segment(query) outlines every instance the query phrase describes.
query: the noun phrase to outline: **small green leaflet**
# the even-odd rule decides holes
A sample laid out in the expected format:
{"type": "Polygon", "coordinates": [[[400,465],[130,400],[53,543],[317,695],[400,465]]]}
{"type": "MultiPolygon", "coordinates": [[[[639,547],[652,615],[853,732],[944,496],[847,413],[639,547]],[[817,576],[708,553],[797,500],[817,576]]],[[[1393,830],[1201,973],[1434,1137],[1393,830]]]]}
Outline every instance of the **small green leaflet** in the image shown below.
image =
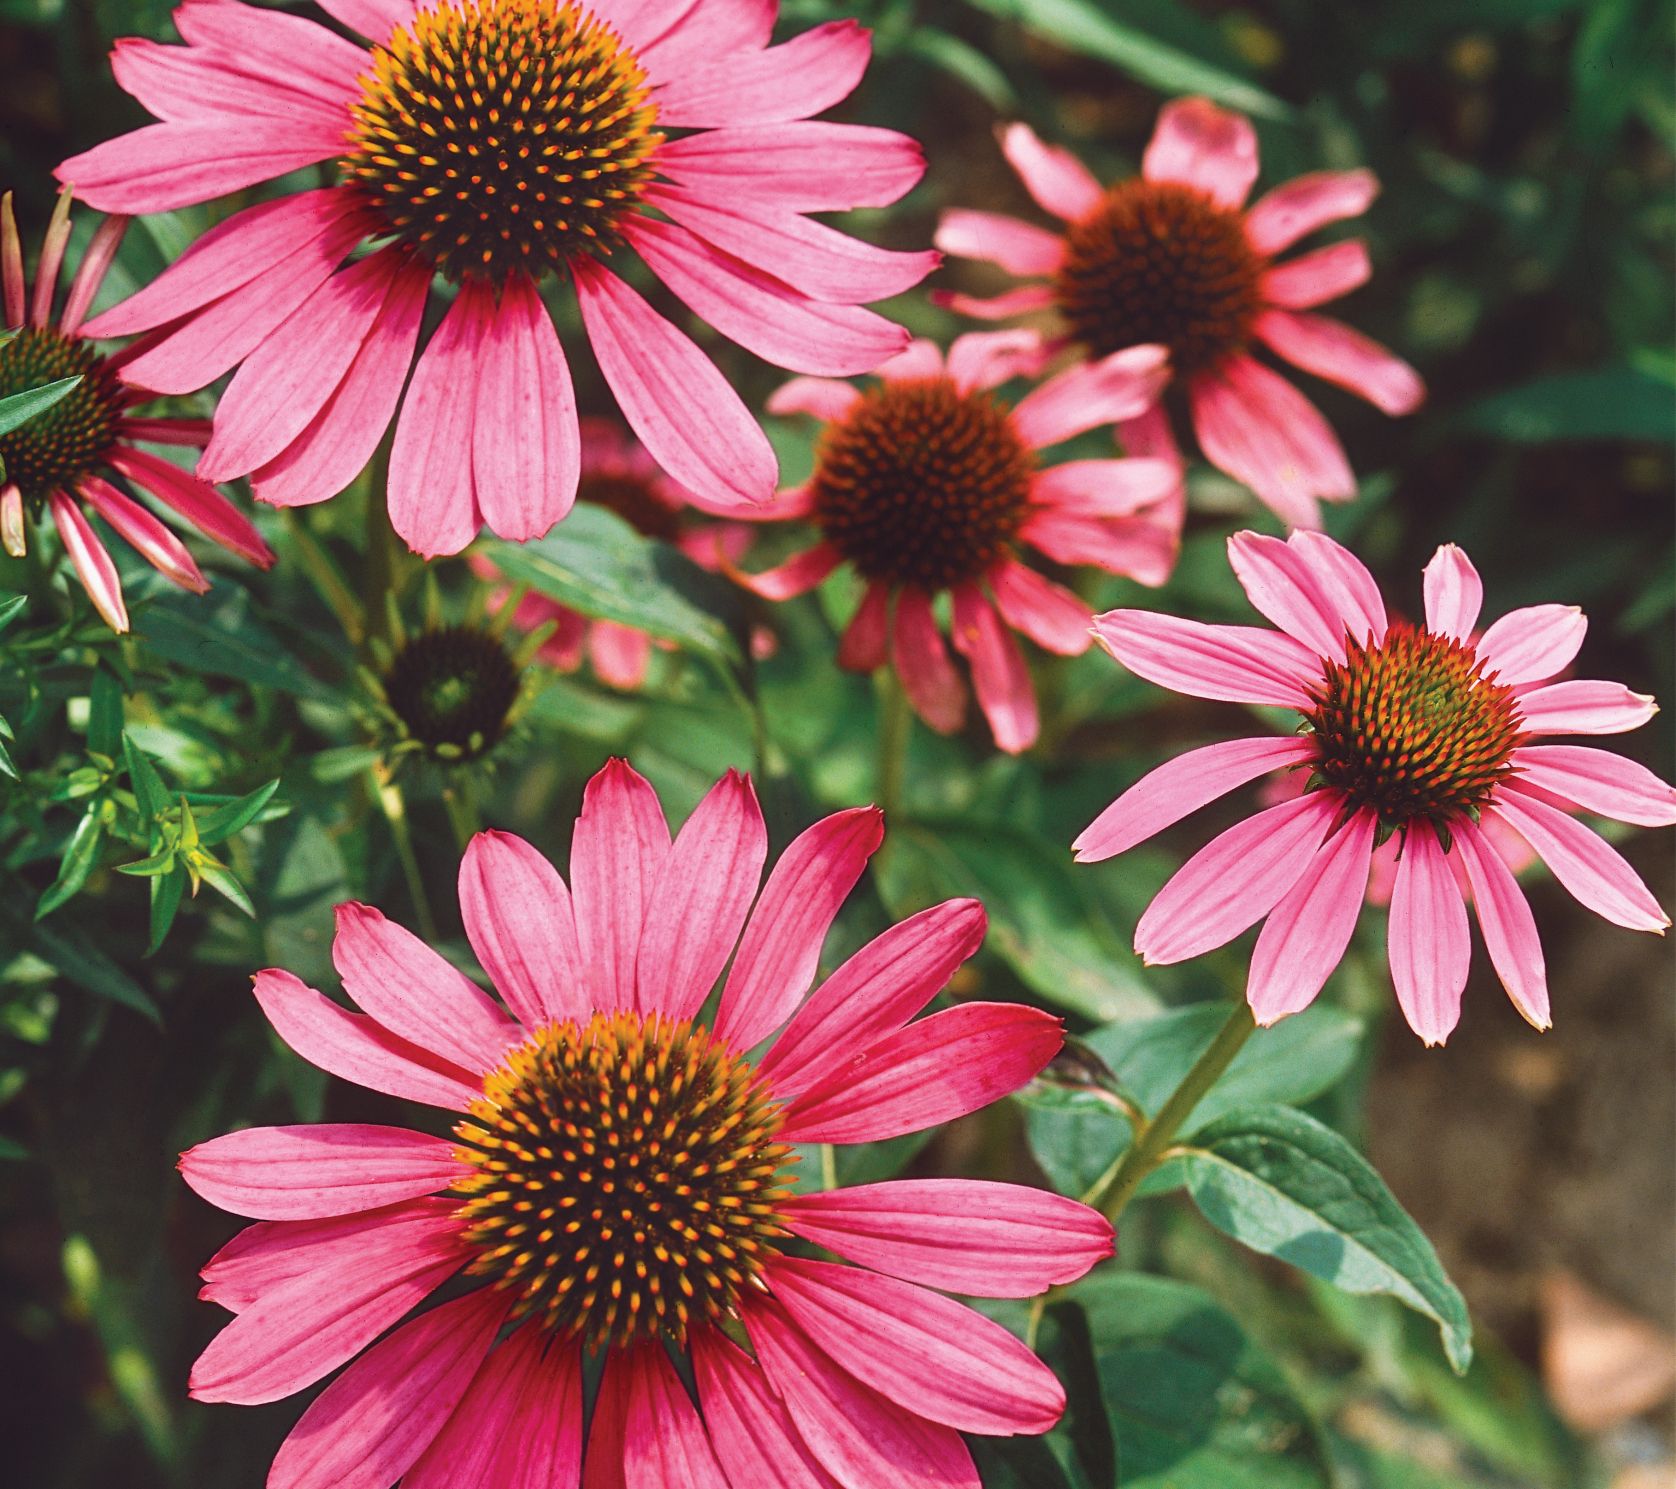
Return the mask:
{"type": "Polygon", "coordinates": [[[54,406],[82,381],[81,375],[77,375],[18,393],[0,399],[0,435],[8,434],[54,406]]]}

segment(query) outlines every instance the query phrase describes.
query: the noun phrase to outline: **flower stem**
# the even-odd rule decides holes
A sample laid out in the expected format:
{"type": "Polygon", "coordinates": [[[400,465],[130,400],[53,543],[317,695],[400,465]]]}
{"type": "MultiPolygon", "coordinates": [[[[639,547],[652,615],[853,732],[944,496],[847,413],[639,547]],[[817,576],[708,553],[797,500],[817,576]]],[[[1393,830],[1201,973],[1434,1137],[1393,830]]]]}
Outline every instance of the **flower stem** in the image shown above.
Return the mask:
{"type": "Polygon", "coordinates": [[[1228,1067],[1257,1026],[1249,1006],[1243,998],[1237,1002],[1218,1033],[1152,1119],[1141,1123],[1136,1129],[1132,1143],[1082,1198],[1115,1223],[1146,1178],[1160,1165],[1176,1133],[1202,1099],[1228,1067]]]}
{"type": "Polygon", "coordinates": [[[460,851],[464,852],[482,827],[472,790],[470,777],[462,771],[456,771],[454,780],[444,789],[443,799],[460,851]]]}
{"type": "Polygon", "coordinates": [[[893,824],[901,803],[907,751],[912,731],[912,714],[906,693],[892,671],[887,668],[881,672],[879,685],[881,714],[877,776],[879,800],[887,825],[893,824]]]}
{"type": "Polygon", "coordinates": [[[436,922],[430,908],[421,871],[415,854],[404,795],[399,785],[389,779],[381,766],[375,766],[372,771],[374,794],[389,824],[408,889],[414,904],[422,936],[428,942],[433,943],[438,939],[436,922]]]}
{"type": "Polygon", "coordinates": [[[294,508],[284,508],[281,514],[283,525],[303,570],[310,577],[322,599],[338,621],[351,645],[358,648],[365,638],[366,620],[361,605],[330,556],[304,525],[294,508]]]}

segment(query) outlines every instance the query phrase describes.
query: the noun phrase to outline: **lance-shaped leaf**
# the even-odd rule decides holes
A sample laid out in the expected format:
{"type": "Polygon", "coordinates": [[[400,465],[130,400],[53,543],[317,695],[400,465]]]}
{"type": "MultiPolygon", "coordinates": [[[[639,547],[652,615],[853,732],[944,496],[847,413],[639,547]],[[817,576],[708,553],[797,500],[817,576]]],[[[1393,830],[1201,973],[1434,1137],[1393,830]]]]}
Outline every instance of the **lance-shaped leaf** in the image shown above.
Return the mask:
{"type": "Polygon", "coordinates": [[[20,392],[0,399],[0,436],[10,433],[54,406],[82,381],[82,377],[77,375],[20,392]]]}
{"type": "Polygon", "coordinates": [[[198,817],[198,828],[201,842],[206,846],[215,846],[225,841],[255,821],[273,797],[280,784],[278,778],[241,797],[204,813],[198,817]]]}

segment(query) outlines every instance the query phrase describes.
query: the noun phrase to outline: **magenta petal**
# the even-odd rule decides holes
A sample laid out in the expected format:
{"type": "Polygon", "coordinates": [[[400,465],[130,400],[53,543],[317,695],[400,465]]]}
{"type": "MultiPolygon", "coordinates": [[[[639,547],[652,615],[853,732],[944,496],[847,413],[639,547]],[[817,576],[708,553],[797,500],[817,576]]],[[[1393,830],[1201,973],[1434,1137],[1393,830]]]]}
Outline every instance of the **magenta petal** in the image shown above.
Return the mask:
{"type": "MultiPolygon", "coordinates": [[[[1278,539],[1251,532],[1239,532],[1228,539],[1229,564],[1254,609],[1317,655],[1344,664],[1346,636],[1351,633],[1353,622],[1297,549],[1278,539]]],[[[1352,639],[1366,641],[1360,634],[1352,639]]]]}
{"type": "Polygon", "coordinates": [[[1026,1186],[964,1179],[894,1180],[797,1195],[782,1204],[781,1211],[793,1232],[850,1261],[903,1280],[946,1291],[991,1297],[1028,1297],[1074,1280],[1114,1253],[1112,1226],[1102,1215],[1080,1202],[1026,1186]]]}
{"type": "Polygon", "coordinates": [[[415,10],[415,0],[319,0],[322,9],[347,26],[376,43],[384,43],[396,27],[411,20],[415,10]]]}
{"type": "Polygon", "coordinates": [[[118,573],[108,551],[77,505],[61,491],[54,491],[48,500],[57,533],[94,607],[113,631],[123,635],[130,628],[118,573]]]}
{"type": "Polygon", "coordinates": [[[1039,473],[1032,484],[1031,502],[1058,513],[1103,520],[1130,516],[1169,497],[1180,481],[1179,461],[1159,458],[1119,458],[1065,461],[1039,473]]]}
{"type": "Polygon", "coordinates": [[[1079,220],[1096,209],[1105,195],[1102,187],[1084,165],[1066,149],[1047,145],[1026,125],[1019,123],[1004,127],[1000,136],[1003,153],[1031,195],[1044,210],[1069,221],[1079,220]]]}
{"type": "Polygon", "coordinates": [[[485,1288],[437,1308],[403,1326],[364,1355],[317,1397],[284,1441],[269,1472],[268,1489],[390,1489],[436,1437],[477,1374],[508,1311],[511,1299],[496,1290],[485,1288]]]}
{"type": "Polygon", "coordinates": [[[1363,214],[1378,194],[1378,180],[1366,169],[1342,172],[1322,172],[1303,175],[1268,192],[1252,206],[1246,216],[1246,232],[1255,251],[1268,256],[1279,252],[1328,223],[1363,214]]]}
{"type": "Polygon", "coordinates": [[[976,587],[968,585],[955,590],[952,638],[957,649],[969,660],[977,698],[999,748],[1009,753],[1019,753],[1029,748],[1037,738],[1039,723],[1034,688],[1021,650],[995,609],[976,587]]]}
{"type": "Polygon", "coordinates": [[[846,416],[863,395],[850,383],[823,378],[798,377],[784,384],[770,395],[765,405],[767,412],[778,416],[790,414],[806,414],[825,421],[835,421],[846,416]]]}
{"type": "Polygon", "coordinates": [[[983,907],[977,900],[960,899],[933,906],[890,928],[843,963],[804,1003],[758,1065],[761,1075],[772,1080],[778,1095],[791,1096],[826,1078],[835,1050],[861,1050],[902,1027],[934,997],[981,944],[988,923],[983,907]]]}
{"type": "Polygon", "coordinates": [[[82,477],[77,493],[112,529],[169,580],[190,592],[202,594],[210,588],[209,583],[180,539],[148,510],[100,477],[92,474],[82,477]]]}
{"type": "Polygon", "coordinates": [[[481,1094],[481,1085],[469,1072],[392,1033],[368,1015],[349,1012],[285,971],[269,969],[255,974],[254,995],[276,1032],[293,1050],[319,1068],[372,1090],[461,1112],[481,1094]]]}
{"type": "Polygon", "coordinates": [[[1310,1005],[1346,951],[1367,891],[1377,816],[1364,808],[1349,819],[1310,859],[1303,872],[1269,915],[1254,950],[1246,995],[1258,1022],[1264,1026],[1310,1005]]]}
{"type": "Polygon", "coordinates": [[[839,910],[861,876],[884,835],[883,814],[875,807],[860,807],[833,814],[810,827],[789,845],[774,867],[747,924],[721,997],[713,1033],[739,1051],[752,1049],[791,1016],[809,990],[817,971],[822,944],[839,910]]]}
{"type": "Polygon", "coordinates": [[[213,542],[265,569],[273,563],[276,557],[248,518],[215,488],[167,460],[134,447],[116,446],[107,457],[111,466],[174,510],[213,542]]]}
{"type": "Polygon", "coordinates": [[[1653,696],[1637,694],[1619,683],[1594,680],[1572,680],[1547,685],[1522,694],[1517,702],[1525,731],[1532,734],[1606,734],[1627,732],[1646,724],[1658,712],[1653,696]]]}
{"type": "Polygon", "coordinates": [[[841,552],[833,545],[823,542],[791,557],[776,567],[753,574],[734,569],[731,576],[745,588],[766,599],[782,601],[807,593],[822,583],[843,562],[841,552]]]}
{"type": "Polygon", "coordinates": [[[958,730],[964,722],[966,707],[966,687],[951,661],[928,594],[915,586],[898,593],[892,636],[892,653],[895,669],[914,711],[933,729],[947,734],[958,730]]]}
{"type": "Polygon", "coordinates": [[[1244,117],[1220,108],[1205,98],[1188,98],[1173,101],[1163,108],[1143,158],[1142,174],[1148,182],[1176,182],[1202,190],[1223,208],[1240,208],[1258,174],[1258,149],[1254,130],[1244,117]]]}
{"type": "Polygon", "coordinates": [[[1514,775],[1507,784],[1514,789],[1527,784],[1552,792],[1581,808],[1620,821],[1651,827],[1676,825],[1676,789],[1641,764],[1608,751],[1582,746],[1554,745],[1524,745],[1513,754],[1514,775]]]}
{"type": "Polygon", "coordinates": [[[570,893],[559,873],[545,857],[523,839],[508,833],[488,830],[471,839],[459,869],[458,890],[465,931],[479,962],[526,1029],[557,1020],[587,1021],[591,1008],[570,893]]]}
{"type": "Polygon", "coordinates": [[[465,1174],[452,1142],[405,1129],[363,1124],[314,1124],[298,1126],[243,1129],[200,1144],[183,1153],[178,1167],[189,1186],[210,1204],[256,1219],[309,1220],[375,1208],[447,1189],[465,1174]]]}
{"type": "Polygon", "coordinates": [[[1469,821],[1453,827],[1455,851],[1460,855],[1484,941],[1494,967],[1512,1002],[1526,1020],[1539,1030],[1550,1027],[1550,1006],[1543,953],[1533,914],[1509,867],[1487,835],[1469,821]]]}
{"type": "Polygon", "coordinates": [[[1482,602],[1483,588],[1480,576],[1463,550],[1453,544],[1446,544],[1439,547],[1424,571],[1424,599],[1427,630],[1464,642],[1468,641],[1477,624],[1482,602]]]}
{"type": "Polygon", "coordinates": [[[1275,352],[1294,365],[1355,393],[1392,416],[1410,414],[1423,403],[1426,388],[1413,368],[1385,348],[1346,325],[1329,317],[1277,309],[1260,314],[1253,330],[1275,352]]]}
{"type": "Polygon", "coordinates": [[[1314,753],[1311,741],[1299,738],[1260,738],[1223,742],[1192,750],[1150,771],[1120,796],[1078,837],[1072,847],[1078,862],[1096,862],[1119,855],[1214,800],[1266,773],[1307,762],[1314,753]]]}
{"type": "Polygon", "coordinates": [[[840,667],[856,672],[870,672],[885,664],[889,657],[891,593],[885,584],[873,583],[868,585],[861,602],[844,631],[838,648],[837,659],[840,667]]]}
{"type": "Polygon", "coordinates": [[[219,120],[235,122],[244,114],[269,119],[282,126],[290,122],[347,131],[351,123],[347,98],[328,100],[248,67],[232,65],[226,56],[199,48],[164,45],[143,38],[118,38],[111,57],[112,72],[118,84],[160,121],[219,120]]]}
{"type": "Polygon", "coordinates": [[[1025,635],[1046,650],[1065,656],[1081,655],[1092,641],[1092,614],[1079,596],[1016,561],[1006,560],[988,574],[993,601],[1007,625],[1025,635]]]}
{"type": "Polygon", "coordinates": [[[1118,661],[1138,676],[1179,693],[1208,699],[1306,710],[1312,706],[1309,688],[1321,675],[1321,660],[1289,636],[1255,627],[1211,625],[1150,611],[1114,610],[1095,618],[1096,637],[1118,661]]]}
{"type": "Polygon", "coordinates": [[[175,11],[176,28],[192,46],[222,52],[292,87],[328,100],[350,101],[359,96],[358,80],[370,62],[365,50],[313,20],[244,4],[188,2],[175,11]]]}
{"type": "Polygon", "coordinates": [[[1005,214],[952,208],[944,212],[936,229],[935,244],[942,252],[962,258],[994,263],[1011,274],[1022,276],[1049,276],[1057,272],[1066,252],[1064,237],[1005,214]]]}
{"type": "Polygon", "coordinates": [[[604,1012],[636,1008],[636,962],[653,888],[670,848],[670,836],[654,789],[624,761],[613,759],[587,783],[571,849],[572,896],[583,965],[590,971],[588,990],[596,1007],[604,1012]]]}
{"type": "Polygon", "coordinates": [[[1545,604],[1518,609],[1503,616],[1486,629],[1475,645],[1486,675],[1505,685],[1522,685],[1543,682],[1571,664],[1580,649],[1587,629],[1587,619],[1578,607],[1558,604],[1545,604]]]}
{"type": "Polygon", "coordinates": [[[871,34],[852,20],[820,25],[782,44],[757,51],[719,57],[682,70],[679,77],[665,77],[654,95],[660,122],[689,128],[771,124],[804,120],[827,109],[849,95],[860,82],[871,54],[871,34]]]}
{"type": "Polygon", "coordinates": [[[750,778],[731,769],[705,796],[676,836],[655,882],[637,957],[637,1006],[642,1013],[658,1012],[677,1020],[691,1018],[700,1010],[737,943],[747,914],[756,895],[767,850],[766,829],[750,778]]]}
{"type": "Polygon", "coordinates": [[[1045,448],[1104,425],[1139,416],[1156,403],[1169,377],[1165,348],[1145,344],[1121,350],[1097,361],[1078,363],[1048,379],[1025,396],[1012,412],[1012,424],[1019,437],[1034,449],[1045,448]]]}
{"type": "Polygon", "coordinates": [[[762,1369],[716,1329],[700,1329],[691,1336],[690,1347],[703,1417],[720,1461],[726,1464],[732,1485],[773,1485],[775,1489],[844,1489],[826,1471],[802,1441],[786,1409],[769,1386],[762,1369]]]}
{"type": "Polygon", "coordinates": [[[348,994],[356,1004],[397,1035],[453,1063],[478,1073],[498,1067],[508,1046],[519,1041],[522,1032],[483,991],[415,935],[385,918],[377,909],[351,901],[336,908],[337,929],[332,948],[333,961],[348,994]]]}
{"type": "Polygon", "coordinates": [[[717,1462],[702,1421],[664,1349],[656,1342],[633,1351],[616,1367],[629,1373],[621,1468],[623,1489],[729,1489],[731,1481],[717,1462]]]}
{"type": "Polygon", "coordinates": [[[803,121],[773,125],[725,127],[668,140],[657,152],[658,168],[671,180],[712,196],[748,200],[793,212],[836,211],[891,205],[919,182],[925,171],[924,154],[917,142],[896,131],[861,125],[803,121]]]}
{"type": "Polygon", "coordinates": [[[824,1077],[800,1093],[787,1108],[782,1139],[798,1143],[864,1143],[922,1130],[973,1112],[1019,1089],[1048,1063],[1063,1045],[1062,1021],[1037,1009],[1014,1004],[969,1003],[935,1013],[881,1039],[828,1070],[824,1077]]]}
{"type": "Polygon", "coordinates": [[[1037,376],[1052,352],[1049,344],[1035,330],[1019,329],[969,332],[956,337],[947,352],[947,374],[960,392],[989,391],[1014,378],[1037,376]]]}
{"type": "Polygon", "coordinates": [[[1461,891],[1432,827],[1423,821],[1410,822],[1403,841],[1391,900],[1388,951],[1395,992],[1408,1024],[1427,1046],[1441,1045],[1457,1025],[1470,962],[1470,933],[1461,891]]]}
{"type": "Polygon", "coordinates": [[[1360,240],[1349,240],[1326,246],[1269,269],[1262,278],[1262,294],[1267,304],[1293,310],[1311,308],[1343,296],[1366,282],[1371,276],[1372,268],[1365,243],[1360,240]]]}

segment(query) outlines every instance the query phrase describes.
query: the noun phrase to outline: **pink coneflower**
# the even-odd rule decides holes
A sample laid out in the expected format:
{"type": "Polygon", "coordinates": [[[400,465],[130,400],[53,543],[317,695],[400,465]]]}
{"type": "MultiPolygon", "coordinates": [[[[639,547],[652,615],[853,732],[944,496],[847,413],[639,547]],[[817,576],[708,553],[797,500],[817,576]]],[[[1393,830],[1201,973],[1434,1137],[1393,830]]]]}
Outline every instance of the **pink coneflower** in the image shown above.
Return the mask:
{"type": "MultiPolygon", "coordinates": [[[[701,566],[715,570],[742,557],[751,542],[751,529],[743,524],[717,520],[695,509],[695,498],[664,474],[646,450],[612,421],[583,417],[579,422],[582,435],[581,473],[576,499],[610,509],[642,535],[672,544],[701,566]]],[[[526,593],[520,600],[512,620],[525,631],[551,624],[556,628],[538,652],[543,661],[562,672],[576,671],[586,657],[600,679],[612,687],[632,691],[644,684],[655,642],[647,633],[626,624],[588,617],[541,594],[526,593]]],[[[474,555],[470,563],[481,578],[495,579],[499,572],[488,558],[474,555]]]]}
{"type": "Polygon", "coordinates": [[[1135,347],[1056,375],[1009,408],[990,391],[1014,376],[1039,371],[1043,348],[1032,332],[968,334],[952,343],[946,364],[936,345],[921,340],[880,369],[880,382],[864,392],[844,382],[801,377],[781,388],[767,405],[773,413],[808,413],[825,421],[811,480],[753,516],[762,521],[809,520],[822,540],[775,569],[740,579],[758,593],[777,600],[807,592],[847,561],[866,583],[863,599],[841,640],[840,664],[861,672],[892,664],[915,711],[935,730],[955,731],[965,718],[967,688],[948,655],[934,603],[949,594],[954,644],[970,664],[978,701],[1002,750],[1028,749],[1039,730],[1034,689],[1013,629],[1055,654],[1076,655],[1088,649],[1091,612],[1081,599],[1022,560],[1024,546],[1060,565],[1089,565],[1155,586],[1168,578],[1179,546],[1183,507],[1175,467],[1162,459],[1100,459],[1044,464],[1039,452],[1077,435],[1138,413],[1154,401],[1165,374],[1162,350],[1135,347]]]}
{"type": "Polygon", "coordinates": [[[140,445],[201,446],[210,434],[207,422],[192,419],[135,417],[133,411],[154,396],[121,357],[103,357],[84,340],[83,321],[118,250],[128,219],[110,216],[96,230],[55,323],[54,305],[71,229],[69,191],[60,194],[30,286],[10,192],[0,198],[0,297],[6,329],[18,333],[0,346],[0,398],[77,375],[83,381],[43,414],[0,438],[0,544],[14,557],[27,553],[28,525],[49,510],[59,537],[95,608],[115,632],[127,632],[129,621],[117,570],[106,547],[78,503],[85,504],[169,580],[197,594],[210,585],[179,538],[111,478],[119,477],[153,497],[217,544],[265,568],[275,557],[249,521],[219,491],[140,445]]]}
{"type": "Polygon", "coordinates": [[[1109,1223],[1077,1202],[1019,1186],[958,1180],[899,1180],[821,1192],[798,1185],[794,1144],[865,1143],[927,1128],[977,1110],[1024,1084],[1062,1045],[1059,1021],[1026,1006],[970,1003],[914,1019],[983,939],[984,910],[971,899],[942,903],[883,933],[811,992],[826,930],[883,837],[882,814],[868,807],[831,815],[792,842],[758,893],[767,835],[749,780],[729,772],[672,840],[653,788],[619,760],[589,783],[572,841],[570,885],[525,841],[501,832],[479,834],[462,862],[459,898],[467,935],[504,1008],[427,946],[365,905],[340,906],[334,959],[357,1014],[277,970],[258,974],[255,994],[280,1035],[309,1061],[364,1086],[455,1114],[451,1138],[384,1125],[311,1125],[239,1131],[190,1149],[180,1164],[190,1186],[215,1204],[257,1220],[206,1265],[204,1296],[238,1314],[194,1365],[190,1389],[198,1399],[258,1404],[296,1393],[361,1354],[308,1408],[275,1457],[269,1489],[500,1489],[506,1486],[978,1489],[961,1435],[1046,1432],[1064,1408],[1058,1381],[1015,1336],[941,1292],[1022,1298],[1075,1278],[1112,1252],[1109,1223]],[[584,1429],[582,1377],[586,1358],[603,1356],[603,1379],[584,1429]],[[399,1322],[452,1279],[452,1299],[399,1322]],[[696,1021],[726,969],[712,1020],[696,1021]],[[670,1358],[689,1365],[696,1401],[670,1358]]]}
{"type": "Polygon", "coordinates": [[[1579,651],[1587,623],[1575,606],[1541,605],[1510,612],[1473,638],[1482,598],[1480,577],[1458,547],[1444,545],[1424,571],[1425,626],[1389,621],[1375,581],[1353,555],[1320,533],[1298,532],[1285,542],[1244,532],[1230,540],[1231,564],[1252,605],[1280,629],[1210,625],[1144,611],[1113,610],[1096,621],[1100,641],[1132,673],[1190,696],[1298,711],[1297,735],[1238,740],[1197,749],[1154,770],[1113,803],[1076,841],[1077,858],[1094,862],[1124,851],[1211,801],[1271,770],[1297,772],[1309,789],[1231,828],[1197,853],[1162,889],[1137,925],[1136,949],[1150,963],[1175,963],[1223,945],[1266,916],[1251,963],[1248,998],[1260,1024],[1299,1011],[1313,1000],[1350,943],[1377,842],[1400,841],[1391,900],[1389,959],[1398,999],[1409,1024],[1429,1045],[1443,1042],[1457,1023],[1471,955],[1465,902],[1473,903],[1490,959],[1517,1009],[1538,1029],[1550,1024],[1544,961],[1534,919],[1509,867],[1526,855],[1503,847],[1509,835],[1523,843],[1583,905],[1622,927],[1661,933],[1670,920],[1619,853],[1569,814],[1583,811],[1647,827],[1676,823],[1676,791],[1637,763],[1600,749],[1529,742],[1546,734],[1614,734],[1638,727],[1656,712],[1652,699],[1604,680],[1551,681],[1579,651]]]}
{"type": "Polygon", "coordinates": [[[934,253],[890,253],[841,235],[806,214],[892,203],[920,178],[924,159],[911,139],[883,129],[811,121],[855,89],[870,58],[869,34],[851,22],[832,22],[770,48],[774,0],[675,6],[624,0],[320,0],[324,12],[369,40],[363,45],[310,19],[232,0],[185,0],[174,15],[186,47],[120,41],[112,62],[119,82],[162,120],[65,162],[58,173],[92,202],[120,212],[158,212],[207,201],[305,167],[331,165],[338,183],[254,205],[216,227],[152,285],[93,323],[93,334],[158,333],[134,367],[150,386],[176,393],[203,387],[238,364],[199,471],[214,479],[250,474],[259,498],[283,506],[320,501],[343,489],[367,464],[403,398],[388,472],[391,521],[410,546],[428,556],[461,551],[484,523],[509,540],[539,537],[570,509],[581,468],[571,373],[538,285],[549,275],[570,280],[600,369],[641,441],[673,479],[722,504],[766,501],[777,478],[772,450],[742,402],[699,348],[605,264],[631,250],[694,313],[748,350],[794,371],[847,374],[876,366],[907,343],[901,329],[859,306],[915,285],[937,262],[934,253]],[[438,278],[454,287],[445,316],[414,363],[421,323],[438,278]],[[377,250],[340,269],[358,244],[377,250]]]}
{"type": "MultiPolygon", "coordinates": [[[[1053,231],[1000,214],[964,210],[945,213],[936,241],[949,254],[989,261],[1014,274],[1040,280],[987,301],[957,294],[944,298],[967,313],[993,319],[1030,311],[1057,310],[1068,339],[1096,358],[1138,343],[1163,343],[1181,382],[1200,447],[1209,461],[1243,483],[1293,527],[1319,527],[1319,501],[1352,498],[1356,484],[1338,440],[1319,412],[1294,386],[1250,355],[1257,342],[1296,366],[1355,392],[1391,415],[1412,412],[1425,396],[1421,380],[1404,362],[1339,321],[1305,312],[1355,289],[1371,274],[1366,247],[1359,239],[1336,243],[1278,264],[1273,259],[1310,232],[1365,211],[1379,188],[1367,171],[1315,173],[1294,179],[1241,210],[1258,172],[1257,143],[1249,121],[1197,97],[1167,104],[1144,156],[1142,176],[1104,188],[1073,155],[1044,143],[1020,123],[1002,133],[1003,152],[1037,203],[1065,224],[1053,231]]],[[[1123,432],[1154,454],[1173,440],[1161,411],[1123,432]]]]}

